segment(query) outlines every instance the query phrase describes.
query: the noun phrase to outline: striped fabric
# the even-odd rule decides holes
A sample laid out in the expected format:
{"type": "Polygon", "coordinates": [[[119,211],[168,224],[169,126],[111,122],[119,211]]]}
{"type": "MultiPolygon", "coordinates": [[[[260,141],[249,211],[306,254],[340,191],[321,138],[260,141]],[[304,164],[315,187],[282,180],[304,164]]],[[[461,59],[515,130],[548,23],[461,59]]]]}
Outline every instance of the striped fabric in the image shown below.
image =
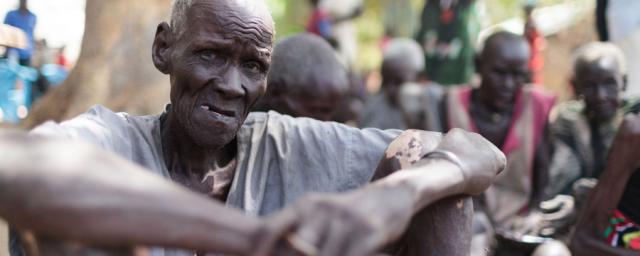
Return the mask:
{"type": "Polygon", "coordinates": [[[618,247],[635,250],[640,250],[640,226],[628,218],[623,214],[620,211],[616,210],[613,217],[610,219],[609,226],[605,230],[603,234],[608,244],[614,247],[618,247]]]}

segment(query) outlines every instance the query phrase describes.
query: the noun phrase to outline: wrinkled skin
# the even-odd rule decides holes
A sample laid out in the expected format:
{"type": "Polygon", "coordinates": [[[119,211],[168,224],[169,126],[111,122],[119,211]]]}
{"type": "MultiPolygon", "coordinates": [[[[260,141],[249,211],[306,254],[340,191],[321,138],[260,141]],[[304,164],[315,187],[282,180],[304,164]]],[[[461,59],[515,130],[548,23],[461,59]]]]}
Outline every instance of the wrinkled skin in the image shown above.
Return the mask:
{"type": "Polygon", "coordinates": [[[574,76],[571,81],[577,95],[585,101],[585,113],[590,121],[597,123],[601,123],[611,121],[615,116],[617,111],[621,104],[620,93],[626,87],[626,77],[621,75],[620,68],[614,58],[605,58],[593,63],[584,63],[577,65],[574,76]]]}
{"type": "MultiPolygon", "coordinates": [[[[20,157],[3,159],[4,168],[0,168],[2,188],[6,193],[0,193],[0,214],[19,228],[98,246],[151,244],[160,246],[189,248],[195,251],[218,251],[241,255],[272,255],[275,250],[292,250],[291,244],[283,243],[292,233],[309,240],[314,239],[303,233],[311,230],[316,238],[332,238],[325,241],[311,240],[323,255],[369,255],[389,242],[400,237],[413,216],[422,209],[446,197],[462,194],[477,194],[485,190],[505,164],[504,155],[494,146],[479,135],[455,129],[444,137],[438,147],[456,153],[465,164],[463,169],[445,160],[433,159],[415,168],[393,173],[364,188],[342,195],[328,195],[319,199],[303,200],[268,219],[257,219],[201,196],[209,191],[197,185],[205,173],[230,162],[234,157],[234,137],[252,106],[265,90],[265,78],[269,65],[273,36],[273,28],[266,10],[253,6],[254,1],[208,1],[200,0],[188,13],[186,31],[178,35],[166,22],[159,25],[153,47],[153,61],[158,70],[170,75],[172,107],[162,125],[163,151],[172,180],[189,187],[191,191],[162,179],[119,157],[89,146],[85,148],[71,147],[65,154],[75,156],[72,162],[57,158],[55,150],[39,152],[36,158],[50,161],[54,164],[30,165],[23,158],[20,165],[11,162],[20,157]],[[92,203],[88,198],[101,198],[111,196],[108,205],[92,203]],[[40,189],[28,193],[16,193],[33,188],[35,183],[40,189]],[[154,189],[139,189],[139,181],[154,189]],[[93,172],[82,171],[93,165],[97,166],[93,172]],[[9,206],[21,206],[10,210],[9,206]]],[[[2,143],[1,152],[34,159],[29,147],[42,149],[42,141],[35,140],[22,149],[13,144],[2,143]]],[[[400,147],[415,148],[421,140],[413,131],[399,137],[400,147]]],[[[56,141],[49,145],[56,149],[71,145],[64,141],[56,141]]]]}
{"type": "Polygon", "coordinates": [[[515,103],[516,97],[522,88],[530,79],[530,70],[528,63],[530,52],[527,42],[523,39],[521,40],[507,39],[503,37],[495,40],[490,44],[485,46],[484,50],[478,61],[479,72],[482,78],[481,86],[473,92],[471,112],[475,122],[481,134],[497,145],[501,146],[511,121],[511,117],[515,103]],[[491,121],[492,115],[496,114],[501,116],[500,122],[495,123],[491,121]]]}
{"type": "Polygon", "coordinates": [[[633,174],[637,171],[640,166],[640,158],[637,157],[637,148],[640,143],[640,116],[635,114],[626,117],[624,121],[620,127],[610,151],[607,163],[605,170],[600,177],[597,185],[591,192],[580,215],[570,242],[570,247],[572,254],[577,256],[590,255],[601,255],[605,256],[614,255],[638,255],[638,251],[628,250],[621,248],[611,247],[605,243],[605,239],[602,235],[609,222],[613,212],[618,206],[619,202],[623,195],[626,185],[633,174]]]}
{"type": "Polygon", "coordinates": [[[153,47],[153,62],[162,73],[170,74],[171,88],[170,98],[172,105],[162,129],[162,136],[165,158],[173,179],[200,192],[208,193],[211,188],[200,184],[203,177],[209,170],[216,170],[214,165],[223,166],[233,159],[235,152],[235,135],[246,118],[251,108],[266,90],[266,76],[269,68],[274,34],[273,25],[266,9],[249,1],[198,1],[188,12],[185,31],[179,34],[166,23],[161,23],[158,27],[153,47]]]}
{"type": "MultiPolygon", "coordinates": [[[[387,245],[401,238],[415,214],[414,222],[422,224],[421,228],[413,227],[406,235],[407,243],[396,244],[391,250],[402,255],[463,255],[468,253],[471,230],[471,202],[463,197],[457,197],[443,200],[422,211],[421,204],[429,204],[430,200],[456,194],[478,195],[488,188],[500,171],[504,169],[506,161],[503,154],[494,146],[479,135],[454,128],[440,142],[420,131],[408,130],[398,137],[388,148],[385,153],[386,157],[380,164],[373,179],[378,181],[363,189],[341,194],[319,196],[315,195],[307,196],[283,211],[271,217],[268,224],[275,233],[284,232],[291,232],[319,249],[318,255],[371,255],[387,245]],[[394,182],[385,181],[384,177],[392,177],[394,171],[404,167],[409,167],[406,171],[394,173],[398,175],[412,175],[411,170],[419,172],[431,171],[420,167],[428,166],[430,160],[420,161],[422,156],[433,149],[448,150],[465,159],[461,174],[465,182],[459,183],[443,194],[435,194],[416,205],[414,187],[410,184],[395,188],[388,185],[394,182]],[[456,225],[437,225],[443,222],[456,225]],[[452,238],[439,240],[437,236],[452,238]],[[439,227],[431,230],[422,227],[439,227]]],[[[430,189],[436,192],[441,184],[429,184],[430,189]]],[[[292,248],[280,248],[281,253],[292,253],[292,248]]],[[[433,169],[433,174],[447,169],[433,169]]]]}

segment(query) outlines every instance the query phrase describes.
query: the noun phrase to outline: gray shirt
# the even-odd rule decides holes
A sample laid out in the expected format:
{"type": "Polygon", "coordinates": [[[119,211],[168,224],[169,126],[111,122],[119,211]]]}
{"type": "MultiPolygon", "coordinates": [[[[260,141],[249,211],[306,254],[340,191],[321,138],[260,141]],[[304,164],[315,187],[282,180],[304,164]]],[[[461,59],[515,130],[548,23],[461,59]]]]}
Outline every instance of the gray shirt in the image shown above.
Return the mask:
{"type": "Polygon", "coordinates": [[[444,93],[444,89],[440,85],[433,83],[426,86],[417,84],[408,83],[401,86],[399,94],[399,106],[393,106],[388,99],[388,95],[383,91],[371,97],[364,109],[358,122],[358,127],[367,127],[383,129],[396,129],[405,130],[411,128],[438,132],[443,131],[440,114],[440,105],[442,101],[444,93]]]}
{"type": "MultiPolygon", "coordinates": [[[[251,113],[237,134],[237,166],[233,182],[226,203],[229,206],[241,209],[250,215],[258,216],[268,214],[278,210],[305,194],[311,192],[341,192],[359,187],[368,183],[388,144],[398,135],[400,131],[384,131],[376,129],[358,129],[332,122],[322,122],[307,118],[294,118],[274,112],[266,113],[251,113]]],[[[163,158],[159,116],[134,116],[124,113],[115,113],[102,106],[96,106],[85,113],[71,120],[59,124],[52,122],[45,123],[31,131],[31,135],[46,136],[57,136],[86,141],[141,165],[150,171],[166,178],[170,177],[163,158]]],[[[151,255],[184,255],[179,252],[171,252],[156,248],[151,255]]]]}

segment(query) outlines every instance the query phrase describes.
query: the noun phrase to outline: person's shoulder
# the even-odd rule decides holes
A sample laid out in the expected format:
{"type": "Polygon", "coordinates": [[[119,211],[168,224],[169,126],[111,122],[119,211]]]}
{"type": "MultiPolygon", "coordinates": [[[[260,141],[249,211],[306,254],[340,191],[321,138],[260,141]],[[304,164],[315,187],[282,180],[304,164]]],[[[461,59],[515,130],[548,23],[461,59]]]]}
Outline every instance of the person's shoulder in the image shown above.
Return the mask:
{"type": "Polygon", "coordinates": [[[36,134],[48,135],[54,133],[65,134],[71,137],[76,137],[72,134],[110,134],[117,130],[119,134],[128,134],[131,129],[135,128],[139,128],[141,123],[151,123],[158,117],[150,116],[135,116],[122,112],[117,113],[108,108],[101,105],[95,105],[83,114],[66,121],[60,123],[48,122],[33,129],[31,133],[36,134]]]}
{"type": "Polygon", "coordinates": [[[522,89],[530,95],[535,99],[541,101],[555,101],[556,97],[554,94],[547,90],[535,85],[527,85],[522,89]]]}
{"type": "Polygon", "coordinates": [[[585,118],[583,112],[585,107],[583,101],[573,100],[572,100],[558,104],[553,110],[552,113],[553,118],[552,119],[551,128],[553,133],[557,135],[563,135],[563,134],[568,136],[575,132],[579,123],[583,122],[585,118]]]}
{"type": "Polygon", "coordinates": [[[305,117],[294,117],[282,114],[275,111],[270,111],[266,112],[252,112],[247,118],[242,128],[257,131],[261,131],[269,136],[283,136],[292,139],[297,136],[302,137],[344,137],[356,135],[362,135],[361,137],[373,136],[394,137],[398,135],[400,131],[390,130],[383,130],[372,128],[362,129],[331,121],[322,121],[305,117]]]}
{"type": "Polygon", "coordinates": [[[245,127],[250,127],[255,129],[257,127],[268,127],[272,128],[279,127],[287,127],[291,128],[306,127],[311,127],[331,125],[335,122],[324,122],[310,118],[302,117],[297,118],[271,110],[266,112],[251,112],[248,116],[243,125],[245,127]]]}
{"type": "Polygon", "coordinates": [[[581,118],[583,112],[585,107],[584,102],[576,100],[571,100],[558,104],[554,109],[554,115],[557,116],[556,121],[565,122],[574,122],[581,118]]]}
{"type": "Polygon", "coordinates": [[[640,113],[640,97],[632,97],[624,100],[624,103],[620,110],[624,114],[634,113],[635,114],[640,113]]]}
{"type": "Polygon", "coordinates": [[[5,20],[14,19],[18,13],[17,14],[17,10],[12,10],[8,12],[7,12],[5,16],[5,20]]]}

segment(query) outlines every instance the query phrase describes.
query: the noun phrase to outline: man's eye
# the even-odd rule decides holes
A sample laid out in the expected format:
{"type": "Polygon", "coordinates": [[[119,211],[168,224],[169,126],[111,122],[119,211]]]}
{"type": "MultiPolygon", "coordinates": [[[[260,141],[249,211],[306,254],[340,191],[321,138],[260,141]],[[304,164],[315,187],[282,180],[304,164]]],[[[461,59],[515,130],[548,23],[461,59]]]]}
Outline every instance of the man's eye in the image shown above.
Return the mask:
{"type": "Polygon", "coordinates": [[[253,73],[258,73],[262,71],[262,67],[259,62],[253,61],[249,61],[251,62],[247,62],[243,63],[242,68],[249,71],[253,73]]]}
{"type": "Polygon", "coordinates": [[[214,51],[210,50],[202,50],[197,53],[198,57],[202,59],[203,60],[207,61],[214,60],[216,57],[216,55],[214,51]]]}

